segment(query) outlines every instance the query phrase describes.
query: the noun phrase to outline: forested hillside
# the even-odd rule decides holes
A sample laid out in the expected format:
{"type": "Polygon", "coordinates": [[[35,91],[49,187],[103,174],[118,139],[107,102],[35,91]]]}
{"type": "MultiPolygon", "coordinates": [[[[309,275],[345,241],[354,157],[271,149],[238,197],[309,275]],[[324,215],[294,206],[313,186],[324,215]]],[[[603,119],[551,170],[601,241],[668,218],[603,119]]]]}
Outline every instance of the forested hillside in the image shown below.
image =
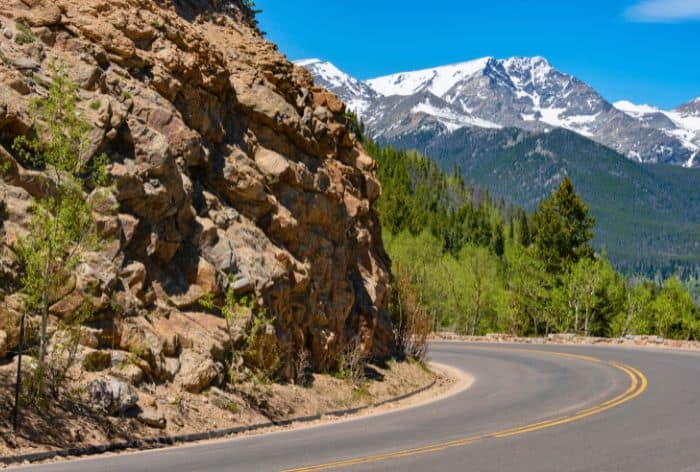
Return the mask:
{"type": "Polygon", "coordinates": [[[606,147],[564,129],[556,129],[546,133],[533,133],[513,128],[497,130],[481,130],[464,128],[437,137],[417,133],[406,135],[390,143],[401,149],[417,149],[436,160],[440,168],[450,170],[459,165],[467,184],[489,189],[493,195],[516,203],[529,211],[535,210],[539,202],[553,191],[565,175],[569,176],[588,205],[597,222],[594,246],[599,250],[605,248],[613,265],[627,274],[640,274],[661,281],[672,275],[678,275],[685,280],[696,277],[700,266],[700,246],[697,241],[700,230],[700,170],[663,165],[641,164],[630,160],[606,147]]]}
{"type": "Polygon", "coordinates": [[[418,154],[367,143],[366,148],[379,162],[378,176],[384,189],[377,206],[384,229],[385,245],[392,259],[395,278],[392,312],[398,324],[414,315],[429,318],[434,329],[452,329],[462,333],[508,332],[517,335],[539,335],[556,332],[572,332],[600,336],[619,336],[629,334],[655,334],[675,338],[697,338],[700,334],[700,317],[686,288],[675,276],[660,285],[641,279],[627,279],[613,268],[605,252],[596,252],[593,247],[595,219],[584,201],[576,194],[572,181],[566,177],[552,194],[541,201],[532,215],[468,187],[459,172],[446,173],[433,161],[418,154]]]}

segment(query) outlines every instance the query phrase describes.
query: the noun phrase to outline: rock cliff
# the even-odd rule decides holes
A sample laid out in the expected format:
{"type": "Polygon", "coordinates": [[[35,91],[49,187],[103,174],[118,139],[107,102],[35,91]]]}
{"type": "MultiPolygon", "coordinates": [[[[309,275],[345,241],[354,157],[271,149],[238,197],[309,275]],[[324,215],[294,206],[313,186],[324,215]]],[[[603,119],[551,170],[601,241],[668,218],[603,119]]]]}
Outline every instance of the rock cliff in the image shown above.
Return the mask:
{"type": "Polygon", "coordinates": [[[51,63],[64,63],[80,88],[80,112],[92,125],[89,155],[106,152],[113,186],[94,213],[104,242],[99,252],[89,254],[76,270],[73,283],[57,297],[50,311],[56,320],[69,315],[89,294],[97,300],[96,315],[86,322],[81,334],[82,355],[94,369],[107,369],[135,384],[144,379],[175,382],[194,392],[220,379],[225,353],[232,343],[222,318],[199,307],[198,300],[206,293],[222,298],[232,283],[238,295],[251,294],[274,320],[266,331],[268,345],[280,352],[279,376],[293,377],[298,355],[307,350],[315,370],[332,369],[347,341],[358,336],[365,350],[379,356],[389,353],[393,338],[386,303],[390,272],[373,203],[381,193],[373,162],[347,127],[343,102],[314,83],[308,72],[290,62],[257,30],[251,11],[239,0],[5,0],[0,11],[0,159],[6,171],[0,181],[2,240],[0,284],[5,299],[0,308],[0,358],[17,344],[16,318],[21,307],[16,291],[17,269],[12,246],[26,229],[32,196],[38,195],[42,173],[19,164],[10,147],[15,137],[32,131],[28,112],[32,98],[45,93],[51,63]],[[130,352],[140,359],[127,369],[114,367],[130,352]]]}

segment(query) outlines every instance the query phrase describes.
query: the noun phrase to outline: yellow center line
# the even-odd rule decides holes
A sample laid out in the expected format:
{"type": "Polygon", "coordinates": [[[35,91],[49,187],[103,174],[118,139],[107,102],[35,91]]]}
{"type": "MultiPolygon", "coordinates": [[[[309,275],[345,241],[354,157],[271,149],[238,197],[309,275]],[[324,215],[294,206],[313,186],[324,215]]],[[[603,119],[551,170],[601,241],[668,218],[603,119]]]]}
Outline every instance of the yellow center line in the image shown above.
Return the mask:
{"type": "MultiPolygon", "coordinates": [[[[595,357],[552,351],[516,348],[505,348],[511,350],[544,353],[564,357],[568,357],[595,363],[604,363],[627,374],[630,380],[629,387],[622,393],[593,407],[578,411],[572,414],[495,432],[472,436],[450,441],[385,453],[354,458],[284,470],[283,472],[308,472],[333,469],[383,461],[437,452],[453,448],[466,446],[481,440],[510,437],[574,422],[596,415],[627,402],[639,396],[647,389],[648,381],[645,375],[636,368],[611,361],[604,361],[595,357]]],[[[488,350],[493,348],[469,346],[471,348],[488,350]]]]}

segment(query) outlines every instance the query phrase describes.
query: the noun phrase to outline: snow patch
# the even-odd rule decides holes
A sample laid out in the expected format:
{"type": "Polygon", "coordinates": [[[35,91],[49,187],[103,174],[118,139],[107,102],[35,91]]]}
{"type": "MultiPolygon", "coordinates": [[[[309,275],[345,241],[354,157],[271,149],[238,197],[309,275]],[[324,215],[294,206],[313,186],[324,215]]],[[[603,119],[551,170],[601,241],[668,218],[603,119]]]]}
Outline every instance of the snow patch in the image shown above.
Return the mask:
{"type": "MultiPolygon", "coordinates": [[[[664,133],[673,138],[679,139],[685,148],[692,151],[697,151],[700,147],[700,116],[696,116],[685,114],[675,110],[668,111],[660,109],[650,105],[638,105],[624,100],[613,103],[615,107],[630,116],[637,119],[641,119],[650,114],[659,113],[667,117],[677,128],[671,129],[661,129],[664,133]]],[[[691,159],[695,158],[694,154],[691,159]]]]}
{"type": "Polygon", "coordinates": [[[475,60],[444,66],[394,74],[367,80],[366,83],[379,94],[387,96],[396,95],[405,96],[412,95],[420,91],[428,91],[440,97],[446,93],[458,82],[483,70],[492,57],[485,57],[475,60]]]}
{"type": "Polygon", "coordinates": [[[341,88],[347,91],[354,96],[361,97],[367,97],[369,92],[373,92],[364,83],[342,71],[333,64],[329,62],[316,59],[304,59],[294,63],[306,68],[315,76],[327,82],[333,88],[341,88]]]}
{"type": "Polygon", "coordinates": [[[624,112],[636,118],[646,114],[661,112],[658,108],[646,104],[638,105],[626,100],[622,100],[614,103],[613,106],[619,110],[624,112]]]}
{"type": "Polygon", "coordinates": [[[437,107],[432,104],[427,99],[411,109],[411,113],[415,114],[422,113],[432,116],[436,118],[451,131],[467,126],[474,126],[484,128],[500,129],[502,126],[492,122],[479,118],[460,114],[450,109],[437,107]]]}

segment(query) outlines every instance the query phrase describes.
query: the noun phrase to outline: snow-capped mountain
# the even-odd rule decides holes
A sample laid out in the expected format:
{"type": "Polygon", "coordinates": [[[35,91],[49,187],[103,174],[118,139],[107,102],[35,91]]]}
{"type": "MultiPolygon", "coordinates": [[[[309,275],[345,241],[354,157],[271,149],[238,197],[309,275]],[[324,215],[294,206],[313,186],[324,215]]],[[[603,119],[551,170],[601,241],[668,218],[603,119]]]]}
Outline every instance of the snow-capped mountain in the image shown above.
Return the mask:
{"type": "Polygon", "coordinates": [[[627,101],[619,101],[614,103],[615,107],[620,110],[653,128],[661,130],[665,133],[678,139],[690,150],[694,151],[690,158],[684,165],[688,167],[694,167],[700,164],[698,157],[700,153],[700,97],[671,110],[664,110],[648,105],[637,105],[627,101]]]}
{"type": "Polygon", "coordinates": [[[575,77],[558,71],[544,57],[516,57],[504,59],[486,57],[462,63],[394,74],[365,81],[356,80],[330,63],[314,59],[297,63],[308,68],[318,82],[340,96],[363,120],[374,138],[387,141],[412,133],[442,135],[463,127],[492,128],[514,127],[532,131],[547,131],[557,127],[568,129],[607,146],[636,161],[665,163],[699,167],[698,148],[698,133],[700,118],[700,100],[695,100],[670,112],[619,103],[613,106],[592,88],[575,77]]]}
{"type": "Polygon", "coordinates": [[[361,115],[365,114],[370,104],[378,98],[378,93],[368,84],[353,77],[337,68],[336,66],[329,62],[318,59],[309,59],[307,60],[297,61],[296,64],[306,68],[314,77],[316,83],[324,87],[339,96],[345,102],[347,107],[352,110],[361,115]]]}

